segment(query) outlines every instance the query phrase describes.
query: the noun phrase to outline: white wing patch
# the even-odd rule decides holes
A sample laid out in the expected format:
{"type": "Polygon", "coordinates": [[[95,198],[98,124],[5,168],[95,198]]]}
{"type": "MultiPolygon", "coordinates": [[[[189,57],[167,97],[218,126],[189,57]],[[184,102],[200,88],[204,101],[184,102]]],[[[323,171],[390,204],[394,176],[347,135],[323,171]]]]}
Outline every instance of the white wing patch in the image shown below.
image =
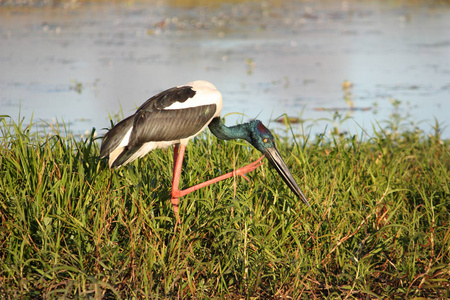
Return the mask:
{"type": "Polygon", "coordinates": [[[219,116],[222,108],[222,96],[220,92],[214,87],[214,85],[206,81],[194,81],[182,86],[192,86],[192,88],[196,93],[194,97],[188,99],[184,102],[176,102],[169,106],[163,109],[168,110],[178,110],[192,107],[196,107],[205,105],[216,104],[217,110],[215,116],[219,116]]]}

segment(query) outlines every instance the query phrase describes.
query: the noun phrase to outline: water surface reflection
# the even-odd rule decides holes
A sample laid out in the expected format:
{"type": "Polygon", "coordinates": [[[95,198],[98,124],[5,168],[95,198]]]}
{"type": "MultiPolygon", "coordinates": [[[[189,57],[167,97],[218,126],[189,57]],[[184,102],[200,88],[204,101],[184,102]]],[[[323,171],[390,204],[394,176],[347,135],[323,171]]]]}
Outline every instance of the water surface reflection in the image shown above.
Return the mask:
{"type": "MultiPolygon", "coordinates": [[[[298,2],[300,1],[233,1],[206,6],[187,1],[166,1],[90,3],[66,7],[0,8],[0,114],[7,114],[16,119],[19,115],[52,122],[55,118],[65,121],[75,133],[80,133],[95,127],[99,129],[109,126],[108,113],[115,115],[121,110],[127,115],[148,98],[163,89],[197,79],[212,81],[224,95],[224,113],[240,112],[251,118],[257,117],[266,123],[285,113],[294,118],[313,119],[351,116],[354,120],[345,122],[343,127],[352,133],[361,132],[360,126],[370,131],[374,122],[388,119],[391,113],[399,113],[415,122],[426,120],[418,125],[429,132],[434,116],[441,122],[447,122],[450,109],[450,10],[448,5],[411,5],[407,2],[345,1],[298,2]]],[[[330,124],[326,122],[310,123],[310,134],[323,133],[330,124]]],[[[227,123],[233,123],[247,117],[232,115],[227,118],[227,123]]],[[[448,129],[443,136],[450,137],[448,129]]]]}

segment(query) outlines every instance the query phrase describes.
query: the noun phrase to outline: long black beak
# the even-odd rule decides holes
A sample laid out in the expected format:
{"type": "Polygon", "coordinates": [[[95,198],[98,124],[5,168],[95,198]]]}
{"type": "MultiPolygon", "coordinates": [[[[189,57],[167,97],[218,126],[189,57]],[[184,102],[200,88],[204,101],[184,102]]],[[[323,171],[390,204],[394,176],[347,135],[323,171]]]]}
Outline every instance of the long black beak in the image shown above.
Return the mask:
{"type": "Polygon", "coordinates": [[[293,177],[278,151],[274,146],[270,148],[266,149],[264,153],[266,157],[275,168],[285,182],[289,187],[304,203],[310,207],[308,200],[300,189],[297,183],[293,177]]]}

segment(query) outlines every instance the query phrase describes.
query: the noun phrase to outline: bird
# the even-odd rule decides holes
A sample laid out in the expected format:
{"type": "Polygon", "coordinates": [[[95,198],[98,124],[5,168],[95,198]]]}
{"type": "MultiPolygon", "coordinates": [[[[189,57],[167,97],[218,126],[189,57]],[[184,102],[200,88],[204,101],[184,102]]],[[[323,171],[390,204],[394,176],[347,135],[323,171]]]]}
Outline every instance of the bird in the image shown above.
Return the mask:
{"type": "Polygon", "coordinates": [[[206,186],[234,176],[241,176],[247,180],[246,174],[254,170],[263,164],[262,160],[265,156],[294,194],[310,207],[309,201],[303,193],[282,158],[276,147],[274,137],[268,128],[259,120],[253,120],[249,122],[228,127],[224,124],[220,116],[223,106],[222,95],[211,82],[201,80],[196,80],[161,92],[150,98],[137,109],[135,113],[116,124],[103,137],[100,152],[102,158],[108,157],[109,168],[115,169],[125,165],[145,155],[156,148],[164,148],[174,145],[171,201],[174,213],[178,220],[179,198],[206,186]],[[236,139],[244,139],[263,154],[258,160],[236,170],[193,186],[184,190],[179,189],[181,169],[187,143],[207,128],[219,139],[225,140],[236,139]]]}

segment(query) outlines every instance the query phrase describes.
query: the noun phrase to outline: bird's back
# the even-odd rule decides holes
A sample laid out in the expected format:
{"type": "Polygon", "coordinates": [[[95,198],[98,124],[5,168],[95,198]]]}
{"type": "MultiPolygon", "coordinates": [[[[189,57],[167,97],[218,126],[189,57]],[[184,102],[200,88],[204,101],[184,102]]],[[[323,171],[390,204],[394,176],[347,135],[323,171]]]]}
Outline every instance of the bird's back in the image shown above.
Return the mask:
{"type": "Polygon", "coordinates": [[[186,143],[190,139],[202,132],[213,118],[219,116],[222,108],[222,95],[211,83],[204,81],[195,81],[185,85],[172,88],[162,92],[152,97],[139,107],[135,114],[116,124],[104,137],[101,148],[101,157],[109,156],[109,167],[118,167],[128,163],[156,148],[166,147],[178,143],[186,143]]]}

